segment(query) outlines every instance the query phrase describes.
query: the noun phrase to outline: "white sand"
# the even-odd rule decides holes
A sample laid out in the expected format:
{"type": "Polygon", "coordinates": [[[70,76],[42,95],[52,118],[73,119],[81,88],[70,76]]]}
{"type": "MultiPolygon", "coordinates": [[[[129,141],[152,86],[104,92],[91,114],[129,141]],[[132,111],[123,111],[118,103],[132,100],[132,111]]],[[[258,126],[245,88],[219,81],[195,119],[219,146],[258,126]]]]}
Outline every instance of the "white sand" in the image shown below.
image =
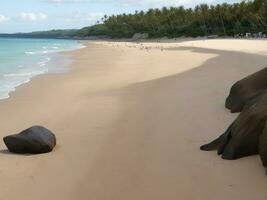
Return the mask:
{"type": "MultiPolygon", "coordinates": [[[[199,146],[213,139],[223,132],[236,117],[224,108],[224,102],[231,85],[237,80],[266,66],[267,58],[261,53],[267,51],[267,46],[262,45],[259,50],[252,41],[210,40],[205,42],[199,41],[171,44],[146,44],[147,49],[140,50],[140,44],[100,42],[91,44],[86,48],[72,53],[75,59],[72,73],[65,75],[51,75],[41,76],[12,94],[11,98],[0,102],[1,118],[0,136],[15,132],[34,124],[45,125],[56,133],[59,144],[53,153],[34,156],[22,156],[7,154],[4,150],[0,155],[0,199],[11,200],[90,200],[178,200],[238,200],[265,200],[267,196],[267,178],[258,156],[254,156],[234,161],[226,161],[217,156],[215,152],[201,152],[199,146]],[[239,53],[240,46],[247,52],[253,52],[254,54],[239,53]],[[174,44],[175,49],[165,50],[174,44]],[[237,49],[236,42],[240,44],[237,49]]],[[[2,143],[1,148],[5,148],[2,143]]]]}
{"type": "Polygon", "coordinates": [[[101,42],[99,43],[104,44],[110,46],[117,47],[121,46],[134,47],[142,48],[143,47],[147,48],[162,49],[182,47],[187,47],[191,48],[193,47],[197,48],[201,48],[217,50],[234,51],[248,53],[264,55],[267,55],[267,40],[265,39],[249,39],[251,40],[245,39],[208,39],[202,40],[198,39],[194,40],[184,40],[180,39],[182,40],[160,40],[157,42],[148,42],[150,41],[134,43],[130,42],[101,42]]]}

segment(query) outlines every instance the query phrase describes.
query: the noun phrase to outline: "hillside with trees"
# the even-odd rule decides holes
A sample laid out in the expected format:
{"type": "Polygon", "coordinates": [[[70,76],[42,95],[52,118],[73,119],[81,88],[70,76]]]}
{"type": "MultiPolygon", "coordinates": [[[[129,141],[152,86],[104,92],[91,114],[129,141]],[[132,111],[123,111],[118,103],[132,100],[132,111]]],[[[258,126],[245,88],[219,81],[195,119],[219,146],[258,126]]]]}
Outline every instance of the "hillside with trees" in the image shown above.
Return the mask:
{"type": "Polygon", "coordinates": [[[50,38],[83,38],[95,36],[99,37],[104,36],[112,38],[131,38],[136,33],[147,33],[150,38],[154,38],[167,37],[171,38],[184,36],[189,37],[206,36],[210,35],[227,36],[243,35],[246,33],[256,33],[260,32],[265,33],[267,32],[267,0],[252,0],[250,1],[244,1],[240,3],[231,4],[223,3],[225,4],[211,5],[203,4],[199,5],[194,8],[174,7],[164,7],[161,9],[150,9],[147,11],[137,11],[133,14],[124,14],[108,16],[103,16],[102,23],[90,27],[86,27],[79,30],[57,30],[42,32],[37,32],[25,34],[20,34],[19,36],[50,38]]]}

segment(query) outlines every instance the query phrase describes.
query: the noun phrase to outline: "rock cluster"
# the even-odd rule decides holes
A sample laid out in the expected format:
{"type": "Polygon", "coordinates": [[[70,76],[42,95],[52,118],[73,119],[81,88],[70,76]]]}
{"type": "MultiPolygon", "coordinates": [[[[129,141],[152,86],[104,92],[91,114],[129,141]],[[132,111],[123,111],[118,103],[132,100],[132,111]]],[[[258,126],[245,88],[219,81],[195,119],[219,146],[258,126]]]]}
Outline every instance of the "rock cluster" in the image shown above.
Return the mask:
{"type": "Polygon", "coordinates": [[[265,68],[261,70],[237,82],[233,85],[230,91],[230,93],[226,100],[225,104],[226,108],[230,109],[232,113],[239,112],[241,112],[246,104],[247,104],[251,101],[258,96],[262,95],[262,93],[265,93],[267,89],[267,68],[265,68]]]}
{"type": "Polygon", "coordinates": [[[255,154],[259,154],[263,163],[264,167],[267,167],[267,68],[264,69],[245,78],[235,83],[231,89],[229,96],[227,97],[225,106],[233,112],[241,112],[237,118],[220,137],[208,144],[201,146],[201,150],[208,151],[213,150],[217,150],[219,156],[221,154],[223,159],[231,160],[255,154]]]}

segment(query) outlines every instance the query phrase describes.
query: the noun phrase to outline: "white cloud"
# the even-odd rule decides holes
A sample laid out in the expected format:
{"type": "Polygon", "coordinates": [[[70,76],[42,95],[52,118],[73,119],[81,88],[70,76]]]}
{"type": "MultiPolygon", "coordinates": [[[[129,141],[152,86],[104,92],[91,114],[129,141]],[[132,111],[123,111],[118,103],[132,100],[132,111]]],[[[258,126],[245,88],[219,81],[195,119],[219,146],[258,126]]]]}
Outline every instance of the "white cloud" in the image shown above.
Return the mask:
{"type": "Polygon", "coordinates": [[[0,23],[4,22],[9,20],[9,18],[4,15],[0,14],[0,23]]]}
{"type": "Polygon", "coordinates": [[[40,21],[45,20],[47,19],[47,15],[43,13],[39,13],[27,12],[21,12],[19,15],[20,18],[25,21],[40,21]]]}
{"type": "Polygon", "coordinates": [[[60,4],[65,3],[78,3],[87,2],[87,0],[44,0],[45,2],[52,3],[60,4]]]}
{"type": "Polygon", "coordinates": [[[242,0],[204,0],[206,1],[200,0],[44,0],[45,2],[61,4],[66,3],[105,3],[114,4],[120,6],[142,6],[147,8],[149,7],[153,7],[172,6],[180,6],[182,5],[186,7],[191,7],[201,3],[212,4],[220,3],[225,2],[233,3],[234,2],[239,2],[242,0]]]}
{"type": "Polygon", "coordinates": [[[85,20],[93,23],[101,19],[105,14],[103,13],[97,12],[95,13],[89,13],[85,14],[84,18],[85,20]]]}
{"type": "MultiPolygon", "coordinates": [[[[242,0],[204,0],[206,1],[200,0],[98,0],[99,3],[99,1],[101,2],[110,3],[119,4],[123,6],[134,6],[132,5],[138,6],[142,6],[147,8],[152,7],[159,7],[168,6],[166,7],[173,6],[179,6],[192,7],[196,5],[205,3],[206,4],[214,4],[226,2],[231,3],[235,2],[239,2],[242,0]]],[[[93,0],[89,0],[87,1],[93,2],[93,0]]]]}
{"type": "Polygon", "coordinates": [[[95,24],[96,22],[101,20],[101,19],[105,14],[106,13],[98,12],[91,12],[87,13],[81,12],[75,12],[67,14],[60,16],[63,18],[67,21],[70,22],[85,22],[89,24],[95,24]]]}

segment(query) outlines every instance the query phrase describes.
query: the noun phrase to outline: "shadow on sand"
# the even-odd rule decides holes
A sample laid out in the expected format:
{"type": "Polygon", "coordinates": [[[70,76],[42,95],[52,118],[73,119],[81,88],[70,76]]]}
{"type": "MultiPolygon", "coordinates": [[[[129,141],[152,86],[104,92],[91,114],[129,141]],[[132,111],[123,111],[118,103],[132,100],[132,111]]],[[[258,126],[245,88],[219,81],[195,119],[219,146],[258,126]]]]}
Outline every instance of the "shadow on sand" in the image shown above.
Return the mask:
{"type": "MultiPolygon", "coordinates": [[[[142,200],[149,199],[160,200],[164,199],[173,200],[180,196],[184,199],[209,199],[210,190],[217,190],[220,186],[213,184],[222,179],[219,173],[213,165],[225,166],[219,170],[225,170],[229,179],[224,177],[222,185],[232,181],[230,177],[237,176],[239,172],[238,167],[234,168],[233,163],[221,161],[215,156],[213,161],[210,160],[214,153],[207,154],[200,151],[199,147],[204,143],[217,136],[232,122],[236,115],[232,115],[224,106],[225,99],[232,84],[247,75],[266,67],[267,57],[253,54],[196,48],[176,48],[171,50],[181,51],[188,50],[201,54],[211,53],[217,56],[208,60],[200,66],[182,73],[134,84],[108,93],[119,98],[119,103],[122,107],[121,117],[113,125],[114,129],[106,138],[104,143],[93,164],[88,172],[88,176],[93,182],[81,188],[93,194],[95,199],[113,199],[142,200]],[[106,191],[102,191],[104,183],[106,191]],[[197,191],[192,193],[192,187],[197,191]],[[209,180],[203,184],[205,179],[209,180]],[[204,174],[203,171],[210,171],[204,174]]],[[[243,188],[239,187],[235,190],[243,193],[243,188]]],[[[224,190],[218,193],[223,196],[224,190]]],[[[234,180],[239,180],[244,180],[240,177],[234,180]]],[[[248,160],[240,160],[241,163],[248,160]]],[[[263,169],[260,165],[259,171],[263,169]]]]}

